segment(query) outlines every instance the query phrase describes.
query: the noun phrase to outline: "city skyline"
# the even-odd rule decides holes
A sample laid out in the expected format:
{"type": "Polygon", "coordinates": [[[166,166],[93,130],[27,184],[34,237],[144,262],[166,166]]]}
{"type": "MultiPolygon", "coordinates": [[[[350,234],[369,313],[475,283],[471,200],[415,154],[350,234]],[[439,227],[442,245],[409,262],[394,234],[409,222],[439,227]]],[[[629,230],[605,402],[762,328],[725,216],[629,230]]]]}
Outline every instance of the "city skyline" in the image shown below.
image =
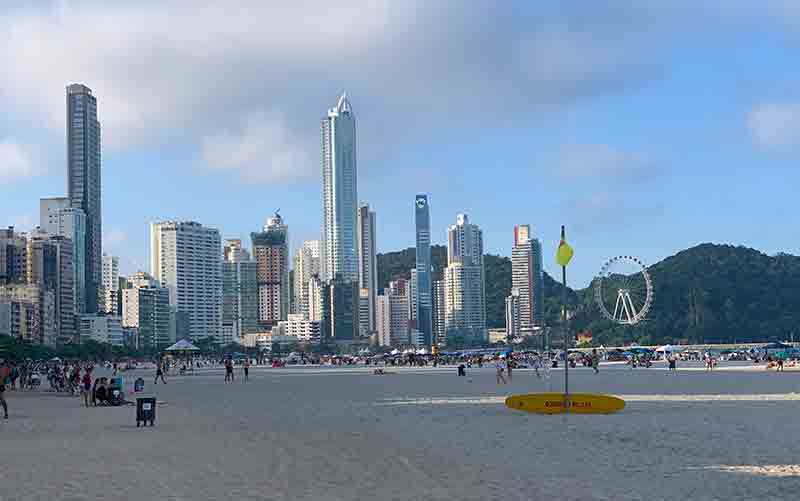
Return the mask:
{"type": "MultiPolygon", "coordinates": [[[[281,25],[294,28],[263,34],[212,6],[199,17],[185,16],[188,6],[169,7],[188,20],[174,35],[149,12],[130,17],[131,6],[84,7],[80,12],[48,5],[0,7],[7,38],[8,83],[0,92],[10,106],[0,126],[0,212],[22,232],[36,225],[38,198],[62,195],[66,186],[64,88],[74,81],[87,85],[96,97],[103,128],[103,247],[119,257],[123,275],[147,267],[148,223],[164,219],[197,220],[220,229],[222,237],[246,239],[253,227],[279,206],[293,225],[291,248],[320,235],[319,216],[306,208],[319,202],[319,116],[345,88],[359,115],[359,199],[368,200],[390,232],[378,241],[378,253],[414,246],[414,229],[407,200],[418,192],[428,192],[437,209],[431,218],[432,244],[444,244],[447,224],[459,211],[480,215],[487,252],[510,256],[508,230],[519,220],[529,221],[542,242],[545,270],[555,275],[552,258],[563,223],[577,252],[568,279],[573,286],[585,286],[610,255],[633,254],[650,263],[701,242],[742,244],[773,254],[782,251],[800,255],[800,241],[786,233],[779,216],[792,210],[790,186],[800,183],[797,163],[800,107],[788,61],[797,46],[793,12],[773,2],[759,8],[711,3],[670,2],[670,7],[623,5],[611,10],[604,1],[541,11],[524,4],[460,6],[319,9],[335,30],[316,34],[303,29],[301,8],[280,12],[281,25]],[[139,71],[145,39],[165,44],[148,72],[139,71]],[[182,57],[204,51],[204,23],[214,21],[221,29],[208,35],[218,50],[214,58],[182,57]],[[585,33],[566,28],[588,17],[600,20],[585,33]],[[110,19],[125,28],[121,34],[107,32],[97,19],[110,19]],[[412,14],[419,34],[409,45],[405,24],[412,14]],[[210,75],[202,87],[187,85],[187,77],[199,74],[210,75]],[[85,55],[80,65],[68,64],[64,53],[85,55]],[[357,12],[359,29],[342,30],[357,12]],[[100,47],[119,46],[112,60],[100,47]],[[283,76],[266,78],[274,67],[284,68],[283,76]],[[472,125],[478,107],[481,120],[480,133],[472,125]],[[33,58],[28,39],[40,40],[33,58]],[[481,19],[495,19],[490,34],[481,19]],[[182,186],[182,190],[158,190],[162,186],[182,186]],[[247,205],[241,200],[268,200],[247,205]]],[[[249,19],[270,18],[269,6],[252,8],[249,19]]]]}

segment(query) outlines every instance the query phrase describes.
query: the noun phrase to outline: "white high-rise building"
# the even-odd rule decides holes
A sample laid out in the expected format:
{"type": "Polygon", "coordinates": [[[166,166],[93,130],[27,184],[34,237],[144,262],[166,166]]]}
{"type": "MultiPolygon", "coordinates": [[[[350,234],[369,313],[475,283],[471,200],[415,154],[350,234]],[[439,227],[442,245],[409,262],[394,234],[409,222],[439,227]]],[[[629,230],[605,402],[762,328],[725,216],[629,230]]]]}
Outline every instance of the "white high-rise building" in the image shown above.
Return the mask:
{"type": "Polygon", "coordinates": [[[448,265],[444,272],[445,288],[445,328],[447,341],[459,339],[465,342],[485,342],[487,339],[485,303],[485,281],[484,277],[482,232],[477,225],[471,224],[466,214],[458,214],[456,224],[448,227],[448,265]]]}
{"type": "Polygon", "coordinates": [[[101,291],[102,297],[100,303],[102,311],[106,313],[116,315],[118,312],[119,273],[119,257],[103,254],[102,259],[102,282],[101,291]]]}
{"type": "Polygon", "coordinates": [[[444,280],[435,280],[432,284],[432,328],[437,344],[445,341],[446,337],[445,322],[446,305],[445,307],[445,284],[444,280]]]}
{"type": "Polygon", "coordinates": [[[409,319],[416,322],[417,316],[417,306],[419,289],[418,282],[418,274],[416,268],[412,268],[410,271],[409,290],[409,319]]]}
{"type": "Polygon", "coordinates": [[[297,339],[298,342],[310,344],[319,344],[321,340],[323,329],[321,321],[314,321],[305,319],[303,315],[299,314],[290,314],[287,320],[279,322],[277,329],[281,335],[290,336],[297,339]]]}
{"type": "Polygon", "coordinates": [[[313,276],[320,274],[320,241],[316,240],[305,241],[301,247],[297,250],[294,256],[293,261],[294,277],[293,275],[294,287],[294,292],[293,307],[294,313],[303,315],[308,318],[310,296],[309,295],[309,282],[313,276]]]}
{"type": "Polygon", "coordinates": [[[388,340],[390,345],[397,346],[405,346],[409,344],[409,292],[408,281],[401,279],[399,280],[390,282],[388,289],[384,290],[384,295],[382,301],[382,309],[381,314],[384,316],[379,320],[378,324],[385,332],[378,332],[378,339],[388,340]],[[385,331],[387,324],[389,329],[388,335],[385,331]]]}
{"type": "Polygon", "coordinates": [[[532,238],[529,225],[516,225],[514,231],[514,245],[512,249],[512,287],[518,291],[519,313],[519,328],[515,335],[524,336],[531,335],[536,327],[542,327],[543,313],[543,279],[541,245],[538,240],[532,238]]]}
{"type": "Polygon", "coordinates": [[[308,281],[309,297],[309,303],[308,320],[322,321],[325,320],[326,313],[326,308],[327,292],[326,285],[316,274],[308,281]]]}
{"type": "Polygon", "coordinates": [[[73,246],[73,295],[75,315],[86,312],[86,280],[85,276],[86,266],[84,262],[86,255],[86,216],[83,209],[70,207],[70,199],[66,197],[54,197],[40,199],[40,227],[49,234],[70,239],[73,246]]]}
{"type": "Polygon", "coordinates": [[[376,215],[366,203],[362,203],[358,210],[358,242],[359,286],[362,298],[366,298],[366,307],[359,313],[359,333],[361,337],[369,337],[375,330],[375,298],[377,294],[377,269],[376,246],[376,215]]]}
{"type": "Polygon", "coordinates": [[[391,313],[389,297],[388,295],[378,295],[376,299],[376,321],[377,343],[380,346],[386,347],[391,346],[391,313]]]}
{"type": "Polygon", "coordinates": [[[520,289],[513,287],[510,294],[506,299],[505,305],[506,339],[512,340],[520,336],[521,319],[520,318],[520,289]]]}
{"type": "Polygon", "coordinates": [[[357,282],[359,278],[358,268],[357,233],[357,176],[355,119],[351,105],[345,92],[338,100],[336,107],[329,110],[322,123],[323,193],[324,203],[323,280],[338,278],[347,282],[357,282]]]}
{"type": "Polygon", "coordinates": [[[197,340],[210,336],[221,342],[222,268],[221,263],[222,256],[221,239],[218,229],[205,227],[197,222],[166,221],[151,224],[151,275],[169,290],[171,308],[175,308],[177,314],[185,314],[188,321],[188,331],[190,339],[197,340]]]}

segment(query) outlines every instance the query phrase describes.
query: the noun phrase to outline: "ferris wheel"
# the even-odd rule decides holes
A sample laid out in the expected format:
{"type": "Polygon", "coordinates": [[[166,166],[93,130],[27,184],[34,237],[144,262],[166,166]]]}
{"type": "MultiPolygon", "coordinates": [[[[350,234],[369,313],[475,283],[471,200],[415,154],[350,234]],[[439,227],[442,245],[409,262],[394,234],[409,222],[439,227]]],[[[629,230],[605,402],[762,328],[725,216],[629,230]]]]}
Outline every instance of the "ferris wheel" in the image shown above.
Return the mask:
{"type": "Polygon", "coordinates": [[[635,325],[645,319],[653,302],[653,287],[651,278],[645,265],[637,258],[633,256],[616,256],[607,261],[594,281],[594,290],[595,300],[602,314],[608,319],[621,325],[635,325]]]}

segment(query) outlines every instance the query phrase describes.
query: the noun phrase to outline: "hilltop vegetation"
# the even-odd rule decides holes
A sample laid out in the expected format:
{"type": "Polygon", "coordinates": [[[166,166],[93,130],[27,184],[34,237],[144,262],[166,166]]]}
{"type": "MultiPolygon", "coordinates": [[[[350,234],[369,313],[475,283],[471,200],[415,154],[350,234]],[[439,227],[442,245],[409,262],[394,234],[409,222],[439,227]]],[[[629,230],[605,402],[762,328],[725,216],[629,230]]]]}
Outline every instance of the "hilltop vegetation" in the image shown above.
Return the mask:
{"type": "MultiPolygon", "coordinates": [[[[793,333],[800,340],[800,257],[784,254],[770,256],[752,249],[727,245],[703,244],[683,251],[650,267],[656,298],[647,321],[633,328],[616,326],[601,316],[594,302],[592,289],[568,290],[568,305],[574,313],[572,329],[577,331],[591,330],[597,344],[613,345],[634,341],[644,344],[679,343],[768,341],[789,339],[793,333]]],[[[508,258],[492,255],[485,255],[487,327],[500,328],[504,326],[504,301],[511,288],[511,264],[508,258]]],[[[378,255],[379,288],[385,287],[389,281],[400,277],[408,278],[415,261],[415,248],[378,255]]],[[[561,286],[545,272],[544,282],[546,323],[551,326],[558,326],[561,286]]],[[[446,263],[446,249],[442,246],[432,246],[434,277],[439,278],[446,263]]]]}

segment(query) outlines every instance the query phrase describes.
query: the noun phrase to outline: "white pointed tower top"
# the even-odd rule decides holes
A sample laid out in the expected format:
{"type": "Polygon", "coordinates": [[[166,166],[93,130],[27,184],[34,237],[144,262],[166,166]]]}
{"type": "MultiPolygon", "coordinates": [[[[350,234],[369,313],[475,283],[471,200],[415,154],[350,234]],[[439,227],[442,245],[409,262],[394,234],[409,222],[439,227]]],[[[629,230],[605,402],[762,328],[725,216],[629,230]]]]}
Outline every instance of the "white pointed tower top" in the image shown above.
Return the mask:
{"type": "Polygon", "coordinates": [[[344,91],[338,100],[336,108],[337,112],[341,114],[345,113],[352,114],[352,107],[350,102],[348,99],[346,90],[344,91]]]}

